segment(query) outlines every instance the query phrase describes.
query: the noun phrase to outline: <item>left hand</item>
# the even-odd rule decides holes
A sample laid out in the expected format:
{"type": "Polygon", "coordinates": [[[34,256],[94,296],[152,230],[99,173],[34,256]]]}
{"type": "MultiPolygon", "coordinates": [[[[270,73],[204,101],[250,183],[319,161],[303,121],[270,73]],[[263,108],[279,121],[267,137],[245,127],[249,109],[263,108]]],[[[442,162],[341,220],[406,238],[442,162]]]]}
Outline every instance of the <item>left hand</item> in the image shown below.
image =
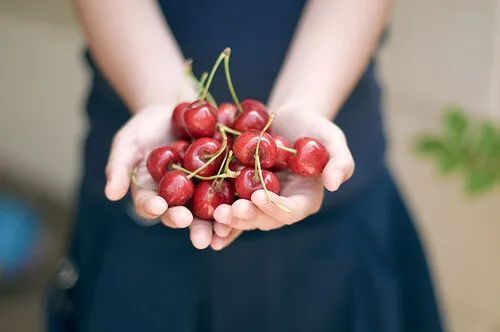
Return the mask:
{"type": "Polygon", "coordinates": [[[321,208],[323,197],[323,186],[330,191],[335,191],[346,181],[350,178],[354,170],[354,162],[346,141],[345,135],[339,127],[329,120],[317,113],[300,110],[293,112],[286,112],[294,116],[281,115],[284,119],[280,122],[280,113],[276,117],[276,122],[273,126],[274,131],[288,139],[292,142],[300,136],[309,136],[319,139],[328,151],[330,158],[323,171],[321,178],[302,177],[288,172],[280,176],[281,190],[280,196],[269,192],[272,202],[268,200],[263,190],[259,190],[253,193],[251,200],[239,199],[231,205],[224,204],[217,207],[214,213],[215,220],[221,224],[229,226],[227,236],[221,237],[214,233],[212,240],[212,248],[218,250],[227,246],[245,230],[259,229],[265,231],[275,229],[298,222],[315,213],[321,208]],[[273,201],[287,208],[290,212],[285,211],[277,206],[273,201]]]}

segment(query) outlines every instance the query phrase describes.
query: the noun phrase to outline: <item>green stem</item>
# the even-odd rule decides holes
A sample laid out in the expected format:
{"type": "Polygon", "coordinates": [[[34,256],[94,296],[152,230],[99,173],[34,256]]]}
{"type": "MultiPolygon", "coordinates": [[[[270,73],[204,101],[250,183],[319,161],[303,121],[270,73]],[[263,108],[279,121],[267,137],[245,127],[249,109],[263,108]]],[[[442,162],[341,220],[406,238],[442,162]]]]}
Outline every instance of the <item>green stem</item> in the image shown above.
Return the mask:
{"type": "MultiPolygon", "coordinates": [[[[194,176],[196,179],[203,180],[212,180],[220,178],[225,178],[230,177],[229,175],[225,174],[219,174],[221,175],[205,176],[196,175],[194,176]]],[[[188,178],[193,172],[179,165],[175,164],[171,165],[172,169],[180,171],[186,174],[188,174],[188,178]]]]}
{"type": "Polygon", "coordinates": [[[296,149],[291,148],[279,145],[277,145],[277,148],[290,153],[295,154],[297,153],[296,149]]]}
{"type": "Polygon", "coordinates": [[[200,100],[203,101],[207,96],[209,88],[213,80],[216,71],[221,63],[228,55],[227,53],[230,52],[228,48],[226,48],[219,56],[216,61],[212,69],[208,78],[207,83],[204,88],[203,92],[200,97],[200,100]]]}
{"type": "Polygon", "coordinates": [[[218,123],[218,126],[221,131],[229,133],[237,136],[241,135],[241,132],[231,128],[221,123],[218,123]]]}
{"type": "Polygon", "coordinates": [[[224,60],[224,65],[226,80],[230,93],[239,113],[243,112],[243,110],[241,106],[241,104],[236,94],[230,73],[229,65],[230,57],[230,48],[227,48],[227,55],[224,60]]]}

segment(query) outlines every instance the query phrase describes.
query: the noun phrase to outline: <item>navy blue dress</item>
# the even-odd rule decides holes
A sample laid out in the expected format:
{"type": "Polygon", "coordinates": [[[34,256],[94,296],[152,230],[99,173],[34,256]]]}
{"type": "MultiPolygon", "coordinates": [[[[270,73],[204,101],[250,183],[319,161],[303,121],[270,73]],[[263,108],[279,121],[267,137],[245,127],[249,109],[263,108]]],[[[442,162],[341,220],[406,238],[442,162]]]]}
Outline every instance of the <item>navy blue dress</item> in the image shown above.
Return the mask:
{"type": "MultiPolygon", "coordinates": [[[[336,122],[345,132],[357,164],[354,176],[337,193],[327,194],[322,211],[295,225],[269,232],[247,231],[229,247],[220,252],[195,250],[190,243],[187,230],[173,230],[160,225],[145,228],[136,223],[126,201],[111,203],[103,195],[105,165],[113,135],[130,116],[125,106],[87,56],[94,77],[86,107],[90,124],[85,146],[84,170],[69,256],[80,276],[75,285],[56,287],[50,301],[49,330],[54,331],[304,331],[442,331],[441,324],[424,253],[408,213],[384,164],[385,145],[381,118],[380,91],[376,78],[376,63],[372,61],[337,117],[336,122]]],[[[210,69],[218,53],[227,45],[233,49],[232,67],[235,84],[242,98],[266,99],[282,63],[304,4],[303,0],[274,1],[188,0],[159,2],[169,24],[185,56],[195,59],[195,73],[210,69]]],[[[231,100],[220,75],[215,81],[212,90],[217,100],[231,100]]]]}

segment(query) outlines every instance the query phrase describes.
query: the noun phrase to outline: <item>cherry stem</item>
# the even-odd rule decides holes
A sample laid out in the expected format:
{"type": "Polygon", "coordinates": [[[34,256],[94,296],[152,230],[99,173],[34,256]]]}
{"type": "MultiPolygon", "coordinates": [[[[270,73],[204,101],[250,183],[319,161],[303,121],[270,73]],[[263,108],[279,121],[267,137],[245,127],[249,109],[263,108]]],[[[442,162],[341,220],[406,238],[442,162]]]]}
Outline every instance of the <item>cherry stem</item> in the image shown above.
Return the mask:
{"type": "MultiPolygon", "coordinates": [[[[219,174],[221,175],[206,176],[194,175],[195,178],[201,180],[212,180],[220,178],[224,178],[231,177],[231,175],[229,174],[219,174]]],[[[171,165],[172,169],[180,171],[188,175],[188,178],[190,178],[189,176],[193,174],[193,172],[179,165],[175,164],[171,165]]]]}
{"type": "Polygon", "coordinates": [[[234,135],[238,136],[241,135],[241,132],[231,128],[221,123],[218,123],[219,130],[220,130],[222,134],[222,132],[227,132],[234,135]]]}
{"type": "MultiPolygon", "coordinates": [[[[190,76],[193,81],[197,86],[199,90],[198,93],[200,95],[204,87],[204,84],[207,78],[208,74],[209,73],[203,72],[199,80],[193,73],[192,68],[193,59],[187,59],[185,62],[185,71],[186,75],[190,76]]],[[[217,104],[215,100],[212,95],[208,91],[206,98],[209,102],[211,104],[215,107],[217,107],[217,104]]]]}
{"type": "MultiPolygon", "coordinates": [[[[221,123],[218,123],[218,125],[219,129],[237,136],[241,135],[241,132],[231,128],[221,123]]],[[[298,153],[297,152],[297,150],[292,148],[280,145],[277,144],[276,147],[281,150],[294,154],[298,153]]]]}
{"type": "Polygon", "coordinates": [[[230,57],[231,53],[229,48],[225,49],[228,50],[227,55],[224,60],[224,68],[225,72],[226,80],[230,93],[239,113],[242,113],[243,111],[240,101],[235,92],[234,86],[232,80],[229,67],[230,57]]]}
{"type": "Polygon", "coordinates": [[[200,100],[203,101],[207,96],[209,88],[213,80],[215,73],[217,70],[222,61],[228,56],[228,53],[230,53],[230,49],[226,48],[219,56],[216,61],[210,73],[206,84],[200,97],[200,100]]]}
{"type": "Polygon", "coordinates": [[[255,169],[258,174],[261,183],[265,193],[268,200],[272,202],[271,198],[270,197],[265,183],[264,180],[260,163],[259,149],[260,147],[261,140],[263,136],[266,131],[270,126],[274,119],[274,113],[271,113],[271,114],[265,126],[260,133],[257,143],[255,151],[255,169]]]}

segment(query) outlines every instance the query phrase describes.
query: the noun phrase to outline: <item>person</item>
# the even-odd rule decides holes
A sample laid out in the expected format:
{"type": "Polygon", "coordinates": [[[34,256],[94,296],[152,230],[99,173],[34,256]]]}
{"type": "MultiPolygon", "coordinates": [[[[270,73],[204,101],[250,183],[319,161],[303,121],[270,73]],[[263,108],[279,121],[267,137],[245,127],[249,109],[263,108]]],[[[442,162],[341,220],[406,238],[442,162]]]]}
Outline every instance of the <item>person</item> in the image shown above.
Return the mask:
{"type": "MultiPolygon", "coordinates": [[[[63,291],[63,301],[51,301],[50,329],[60,331],[441,331],[442,327],[426,260],[414,227],[384,161],[385,143],[381,111],[381,91],[377,80],[375,55],[388,20],[390,0],[311,0],[267,1],[79,0],[76,7],[91,51],[86,56],[92,70],[92,84],[86,107],[90,123],[85,146],[85,160],[70,254],[78,280],[63,291]],[[199,220],[185,207],[170,207],[154,192],[131,183],[131,174],[152,149],[172,141],[169,117],[177,102],[197,99],[196,87],[185,73],[185,58],[192,58],[195,73],[210,69],[216,56],[228,45],[232,50],[231,72],[239,97],[263,100],[276,115],[273,131],[291,140],[305,135],[321,139],[331,156],[321,178],[313,179],[290,175],[283,180],[281,194],[271,197],[292,212],[286,212],[269,203],[260,189],[249,200],[239,199],[231,205],[219,205],[214,214],[215,222],[199,220]],[[146,228],[133,220],[159,220],[146,228]]],[[[231,100],[222,74],[217,76],[210,90],[217,100],[231,100]]]]}

